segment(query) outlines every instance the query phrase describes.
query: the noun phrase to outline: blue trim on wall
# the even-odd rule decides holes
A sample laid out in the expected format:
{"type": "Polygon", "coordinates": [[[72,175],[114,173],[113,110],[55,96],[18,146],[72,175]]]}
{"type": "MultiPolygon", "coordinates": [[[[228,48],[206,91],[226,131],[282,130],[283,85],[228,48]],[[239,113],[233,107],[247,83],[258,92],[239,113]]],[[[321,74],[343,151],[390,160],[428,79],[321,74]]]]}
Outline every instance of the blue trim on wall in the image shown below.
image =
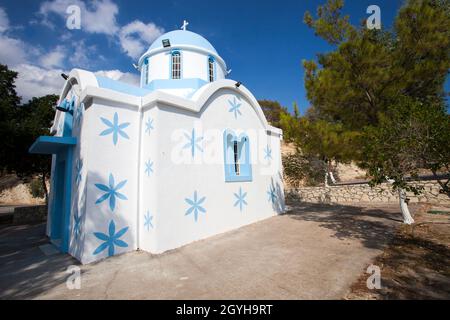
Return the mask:
{"type": "Polygon", "coordinates": [[[64,167],[65,165],[64,156],[56,156],[55,161],[55,169],[52,176],[52,188],[60,191],[53,193],[53,197],[52,205],[50,209],[50,236],[51,241],[60,240],[62,237],[61,228],[63,217],[62,213],[64,208],[64,197],[62,196],[64,192],[64,174],[65,172],[64,167]]]}
{"type": "Polygon", "coordinates": [[[64,122],[62,135],[65,137],[70,137],[72,136],[73,122],[73,115],[75,103],[75,98],[74,96],[69,104],[69,110],[73,113],[68,112],[64,112],[64,122]]]}
{"type": "Polygon", "coordinates": [[[67,147],[76,145],[77,141],[76,137],[68,137],[46,136],[42,136],[38,138],[29,149],[29,153],[36,154],[57,154],[65,150],[67,147]]]}
{"type": "Polygon", "coordinates": [[[189,78],[187,79],[159,79],[151,81],[145,88],[149,90],[150,92],[159,89],[178,89],[187,88],[198,89],[208,83],[204,80],[199,78],[189,78]]]}
{"type": "Polygon", "coordinates": [[[196,90],[208,83],[208,82],[203,79],[198,78],[176,79],[158,79],[152,80],[149,84],[145,85],[141,88],[108,78],[100,76],[96,76],[100,87],[135,96],[142,97],[158,89],[174,89],[191,88],[196,90]]]}
{"type": "Polygon", "coordinates": [[[145,88],[142,88],[138,87],[118,81],[105,77],[101,76],[96,76],[99,87],[109,89],[123,93],[141,97],[151,93],[151,91],[145,88]]]}
{"type": "Polygon", "coordinates": [[[250,152],[250,148],[249,146],[250,142],[247,134],[243,133],[238,137],[236,135],[232,130],[226,129],[223,136],[224,158],[224,162],[225,182],[235,182],[252,181],[252,172],[250,152]],[[240,174],[237,176],[234,167],[234,151],[233,146],[228,144],[236,141],[240,144],[244,144],[238,147],[239,153],[239,162],[240,174]]]}
{"type": "Polygon", "coordinates": [[[67,148],[66,151],[65,172],[64,201],[63,226],[63,230],[61,248],[61,252],[67,253],[69,246],[70,227],[71,207],[72,187],[73,155],[73,148],[67,148]]]}

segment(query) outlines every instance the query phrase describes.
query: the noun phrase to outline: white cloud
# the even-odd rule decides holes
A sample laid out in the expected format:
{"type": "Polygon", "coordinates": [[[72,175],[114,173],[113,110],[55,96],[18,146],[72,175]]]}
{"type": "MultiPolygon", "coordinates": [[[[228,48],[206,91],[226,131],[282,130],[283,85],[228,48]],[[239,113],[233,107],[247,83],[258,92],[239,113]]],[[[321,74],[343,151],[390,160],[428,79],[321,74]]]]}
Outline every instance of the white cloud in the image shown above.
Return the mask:
{"type": "Polygon", "coordinates": [[[146,24],[138,19],[122,27],[118,24],[116,18],[119,12],[118,6],[110,0],[95,0],[87,4],[79,0],[55,0],[51,1],[46,1],[41,4],[39,12],[42,24],[54,29],[57,28],[50,18],[50,14],[55,14],[65,20],[69,15],[65,12],[70,5],[76,5],[80,7],[81,13],[81,30],[88,33],[98,33],[107,35],[116,38],[122,49],[129,57],[136,59],[141,55],[154,40],[164,32],[164,29],[151,22],[146,24]]]}
{"type": "Polygon", "coordinates": [[[119,70],[115,69],[117,70],[102,70],[95,72],[95,75],[102,76],[118,81],[121,81],[132,85],[139,86],[140,82],[140,78],[139,75],[127,72],[123,72],[119,70]]]}
{"type": "Polygon", "coordinates": [[[33,97],[40,97],[49,94],[59,94],[64,84],[64,81],[60,74],[64,72],[62,69],[44,69],[44,68],[27,64],[20,64],[13,68],[13,69],[19,73],[16,83],[16,88],[18,95],[22,97],[22,102],[26,102],[33,97]]]}
{"type": "Polygon", "coordinates": [[[70,54],[69,58],[69,62],[74,66],[78,68],[90,68],[92,64],[92,61],[90,57],[95,57],[94,62],[95,62],[101,59],[99,54],[97,52],[97,47],[94,45],[86,45],[86,42],[83,40],[75,43],[74,47],[70,54]]]}
{"type": "Polygon", "coordinates": [[[8,65],[13,65],[17,64],[21,62],[26,58],[27,52],[26,44],[23,41],[9,37],[4,33],[10,28],[9,19],[5,10],[0,6],[0,63],[8,65]]]}
{"type": "Polygon", "coordinates": [[[2,33],[9,29],[9,20],[7,15],[4,9],[0,7],[0,33],[2,33]]]}
{"type": "Polygon", "coordinates": [[[62,67],[64,64],[64,60],[66,56],[66,52],[63,46],[59,45],[54,50],[47,53],[40,57],[39,61],[41,66],[42,66],[49,69],[55,67],[62,67]]]}
{"type": "Polygon", "coordinates": [[[0,35],[0,63],[5,64],[9,66],[15,65],[24,61],[25,61],[27,54],[27,45],[23,41],[7,37],[7,36],[0,35]]]}
{"type": "MultiPolygon", "coordinates": [[[[91,65],[89,57],[95,54],[96,59],[105,59],[97,51],[96,46],[88,46],[84,41],[80,41],[73,45],[59,45],[49,51],[12,37],[4,32],[10,30],[10,23],[6,11],[0,7],[0,63],[7,64],[9,68],[19,73],[16,82],[16,90],[23,103],[34,97],[38,97],[50,94],[59,94],[64,84],[61,73],[68,73],[68,64],[80,67],[91,65]]],[[[124,52],[134,58],[141,54],[152,41],[161,34],[164,30],[151,23],[146,24],[137,20],[121,28],[117,25],[115,17],[118,12],[118,7],[109,0],[93,1],[85,14],[90,15],[95,21],[84,26],[87,32],[96,33],[115,34],[124,52]]],[[[138,74],[131,73],[118,70],[98,70],[95,74],[134,85],[139,86],[140,79],[138,74]]],[[[57,0],[44,2],[41,8],[41,13],[45,16],[52,12],[60,14],[65,16],[66,5],[75,3],[86,8],[85,4],[78,0],[57,0]]],[[[61,36],[60,40],[64,43],[64,38],[71,39],[67,32],[61,36]]]]}
{"type": "Polygon", "coordinates": [[[118,6],[110,0],[96,0],[88,2],[88,4],[80,0],[56,0],[52,1],[46,1],[41,4],[39,14],[42,16],[41,23],[49,27],[54,28],[55,26],[48,16],[51,14],[55,14],[66,20],[68,16],[66,12],[67,8],[72,5],[76,5],[80,8],[81,14],[81,29],[89,33],[98,33],[102,34],[113,35],[118,31],[119,27],[117,23],[116,17],[119,12],[118,6]]]}
{"type": "Polygon", "coordinates": [[[155,25],[154,23],[150,23],[146,24],[139,20],[135,20],[121,28],[119,35],[119,40],[122,48],[125,53],[132,58],[136,59],[140,57],[151,43],[164,32],[164,29],[155,25]]]}
{"type": "MultiPolygon", "coordinates": [[[[18,95],[22,97],[22,103],[26,102],[33,97],[39,97],[51,94],[59,95],[63,87],[64,83],[61,73],[68,73],[67,71],[58,68],[52,69],[47,69],[37,66],[26,64],[20,64],[13,69],[19,73],[16,83],[16,88],[18,95]]],[[[124,82],[133,85],[139,86],[139,75],[118,70],[100,70],[94,73],[100,76],[108,77],[115,80],[124,82]]]]}

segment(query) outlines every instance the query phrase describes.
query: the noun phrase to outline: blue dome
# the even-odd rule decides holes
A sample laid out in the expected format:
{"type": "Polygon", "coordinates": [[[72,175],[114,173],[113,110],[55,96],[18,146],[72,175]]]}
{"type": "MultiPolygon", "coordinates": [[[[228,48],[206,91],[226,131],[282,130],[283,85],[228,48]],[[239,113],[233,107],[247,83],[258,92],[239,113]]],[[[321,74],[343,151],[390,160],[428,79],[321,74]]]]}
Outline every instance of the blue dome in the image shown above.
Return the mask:
{"type": "Polygon", "coordinates": [[[189,31],[179,30],[175,30],[162,35],[153,42],[148,51],[152,51],[152,50],[161,48],[163,47],[162,40],[169,39],[172,48],[175,48],[180,45],[188,45],[197,47],[202,48],[217,54],[217,52],[211,44],[211,43],[201,36],[195,33],[189,31]]]}

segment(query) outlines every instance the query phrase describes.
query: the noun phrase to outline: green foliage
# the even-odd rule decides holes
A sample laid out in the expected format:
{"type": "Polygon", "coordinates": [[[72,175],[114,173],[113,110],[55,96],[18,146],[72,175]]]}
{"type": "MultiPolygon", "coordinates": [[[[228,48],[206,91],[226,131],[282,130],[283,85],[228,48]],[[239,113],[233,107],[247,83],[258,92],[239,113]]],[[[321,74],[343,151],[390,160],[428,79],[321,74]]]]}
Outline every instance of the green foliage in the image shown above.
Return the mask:
{"type": "MultiPolygon", "coordinates": [[[[376,184],[384,182],[389,178],[393,180],[393,187],[412,191],[416,193],[421,191],[406,183],[405,176],[418,177],[418,168],[429,169],[436,175],[440,169],[444,169],[446,173],[450,173],[450,145],[449,141],[450,133],[450,117],[446,113],[444,106],[440,104],[424,103],[408,97],[400,97],[396,104],[392,105],[385,114],[380,115],[380,122],[378,126],[367,127],[364,132],[364,143],[362,166],[368,169],[369,174],[373,177],[371,183],[376,184]]],[[[449,179],[445,181],[439,180],[442,190],[450,196],[449,179]]]]}
{"type": "MultiPolygon", "coordinates": [[[[335,37],[336,50],[326,54],[319,55],[317,61],[304,61],[305,75],[305,83],[308,98],[323,120],[342,123],[345,127],[354,130],[360,130],[367,125],[377,125],[378,114],[386,111],[387,107],[393,103],[399,95],[408,95],[420,100],[425,99],[440,99],[443,92],[443,85],[450,63],[450,19],[449,10],[444,8],[444,2],[432,0],[413,0],[406,3],[396,18],[393,30],[380,31],[353,27],[351,32],[345,32],[348,36],[335,37]]],[[[329,0],[327,5],[321,8],[321,13],[316,20],[311,19],[307,24],[313,28],[317,34],[326,40],[330,38],[324,30],[341,30],[342,20],[348,21],[336,8],[340,8],[342,1],[329,0]]]]}
{"type": "MultiPolygon", "coordinates": [[[[363,26],[357,27],[349,25],[349,19],[341,14],[343,0],[328,0],[325,6],[319,6],[316,19],[305,13],[305,23],[314,30],[316,34],[335,46],[335,50],[325,54],[319,54],[317,60],[303,61],[307,96],[313,106],[308,111],[306,116],[307,122],[301,120],[296,133],[290,134],[290,138],[298,143],[307,154],[340,161],[357,160],[368,169],[374,185],[392,178],[394,188],[402,188],[417,192],[421,191],[407,185],[404,177],[408,175],[417,176],[421,168],[430,169],[435,175],[439,172],[450,173],[449,166],[450,157],[448,140],[450,135],[449,117],[444,108],[444,83],[450,67],[450,4],[443,0],[407,0],[396,17],[392,30],[369,30],[363,26]]],[[[449,194],[449,180],[440,182],[443,191],[449,194]]],[[[288,120],[282,120],[292,128],[297,128],[288,120]]]]}
{"type": "Polygon", "coordinates": [[[316,157],[327,161],[332,160],[340,162],[348,162],[357,157],[358,153],[354,150],[354,146],[360,142],[360,132],[345,130],[342,124],[336,124],[322,120],[310,120],[306,117],[296,117],[289,114],[282,114],[280,121],[280,126],[283,130],[284,141],[293,142],[303,154],[316,157]]]}
{"type": "Polygon", "coordinates": [[[319,120],[312,122],[305,118],[300,120],[300,139],[297,143],[305,154],[322,158],[325,162],[332,160],[345,163],[356,157],[356,152],[353,148],[359,136],[358,132],[349,131],[345,130],[341,124],[334,124],[323,120],[319,120]]]}
{"type": "Polygon", "coordinates": [[[294,116],[288,113],[284,113],[280,115],[279,126],[283,131],[283,140],[287,142],[295,142],[298,138],[298,137],[300,130],[300,118],[294,115],[294,116]]]}
{"type": "Polygon", "coordinates": [[[49,175],[51,163],[51,157],[48,155],[33,155],[28,152],[29,148],[38,137],[42,135],[50,135],[49,129],[51,126],[54,115],[53,106],[57,103],[58,97],[54,95],[49,95],[39,98],[34,98],[24,105],[19,107],[18,113],[19,117],[18,121],[18,125],[14,134],[15,141],[14,154],[14,159],[10,159],[8,165],[8,169],[15,172],[19,176],[27,176],[35,174],[39,174],[45,176],[49,175]]]}
{"type": "Polygon", "coordinates": [[[292,186],[299,187],[300,182],[304,182],[306,186],[316,186],[323,182],[324,178],[324,174],[326,169],[326,164],[318,158],[311,156],[306,156],[298,152],[297,153],[284,156],[282,160],[283,164],[283,168],[286,179],[292,186]]]}
{"type": "Polygon", "coordinates": [[[32,180],[29,185],[30,192],[33,197],[36,198],[44,198],[46,195],[46,191],[43,187],[41,179],[32,179],[32,180]]]}
{"type": "MultiPolygon", "coordinates": [[[[54,115],[53,106],[56,104],[58,97],[54,95],[50,95],[39,98],[34,98],[22,106],[15,90],[14,82],[17,76],[16,72],[9,71],[6,66],[0,64],[0,127],[2,139],[0,139],[0,147],[2,151],[0,158],[0,170],[8,172],[12,172],[23,178],[33,175],[39,175],[44,182],[50,172],[51,160],[50,156],[42,155],[32,155],[28,153],[29,148],[36,139],[42,135],[48,135],[54,115]]],[[[45,189],[44,185],[40,185],[45,189]]]]}
{"type": "Polygon", "coordinates": [[[282,106],[281,105],[278,101],[268,100],[258,100],[258,102],[262,109],[265,115],[268,122],[272,125],[276,127],[279,127],[280,117],[288,112],[286,108],[282,106]]]}
{"type": "Polygon", "coordinates": [[[0,168],[4,169],[9,161],[10,156],[14,149],[15,144],[14,137],[11,133],[15,131],[17,126],[16,122],[18,106],[20,102],[20,98],[16,94],[14,82],[17,77],[17,73],[9,70],[6,66],[0,64],[0,137],[1,135],[0,144],[0,148],[1,152],[0,157],[0,168]]]}
{"type": "Polygon", "coordinates": [[[349,16],[341,17],[341,11],[344,5],[344,0],[330,0],[323,6],[318,6],[317,13],[318,19],[314,20],[311,14],[307,11],[304,16],[304,21],[307,25],[315,30],[315,34],[323,38],[333,45],[339,43],[345,39],[352,33],[353,29],[349,22],[349,16]]]}
{"type": "Polygon", "coordinates": [[[317,185],[319,181],[323,181],[326,172],[334,172],[333,164],[340,162],[344,163],[352,160],[359,153],[354,150],[354,146],[360,142],[360,133],[352,131],[345,130],[341,124],[335,124],[322,120],[311,121],[306,117],[293,116],[289,114],[282,114],[280,121],[280,125],[283,130],[283,137],[285,141],[294,143],[297,148],[297,154],[285,157],[283,163],[287,177],[292,180],[293,184],[303,179],[310,185],[317,185]]]}

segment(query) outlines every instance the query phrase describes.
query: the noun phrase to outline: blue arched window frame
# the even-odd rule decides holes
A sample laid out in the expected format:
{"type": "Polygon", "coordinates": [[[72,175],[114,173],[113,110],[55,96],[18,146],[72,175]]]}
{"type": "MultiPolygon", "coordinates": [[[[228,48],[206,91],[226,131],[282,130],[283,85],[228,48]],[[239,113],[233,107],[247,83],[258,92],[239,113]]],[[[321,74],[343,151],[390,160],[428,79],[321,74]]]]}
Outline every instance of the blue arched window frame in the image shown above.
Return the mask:
{"type": "Polygon", "coordinates": [[[231,130],[228,129],[224,131],[223,137],[224,157],[225,182],[252,181],[252,171],[250,151],[250,141],[248,135],[244,133],[238,136],[231,130]]]}
{"type": "Polygon", "coordinates": [[[182,79],[182,58],[181,51],[179,50],[173,50],[171,51],[170,60],[170,79],[182,79]],[[176,61],[176,57],[178,57],[178,62],[176,61]],[[179,65],[177,67],[176,63],[177,64],[179,65]]]}

